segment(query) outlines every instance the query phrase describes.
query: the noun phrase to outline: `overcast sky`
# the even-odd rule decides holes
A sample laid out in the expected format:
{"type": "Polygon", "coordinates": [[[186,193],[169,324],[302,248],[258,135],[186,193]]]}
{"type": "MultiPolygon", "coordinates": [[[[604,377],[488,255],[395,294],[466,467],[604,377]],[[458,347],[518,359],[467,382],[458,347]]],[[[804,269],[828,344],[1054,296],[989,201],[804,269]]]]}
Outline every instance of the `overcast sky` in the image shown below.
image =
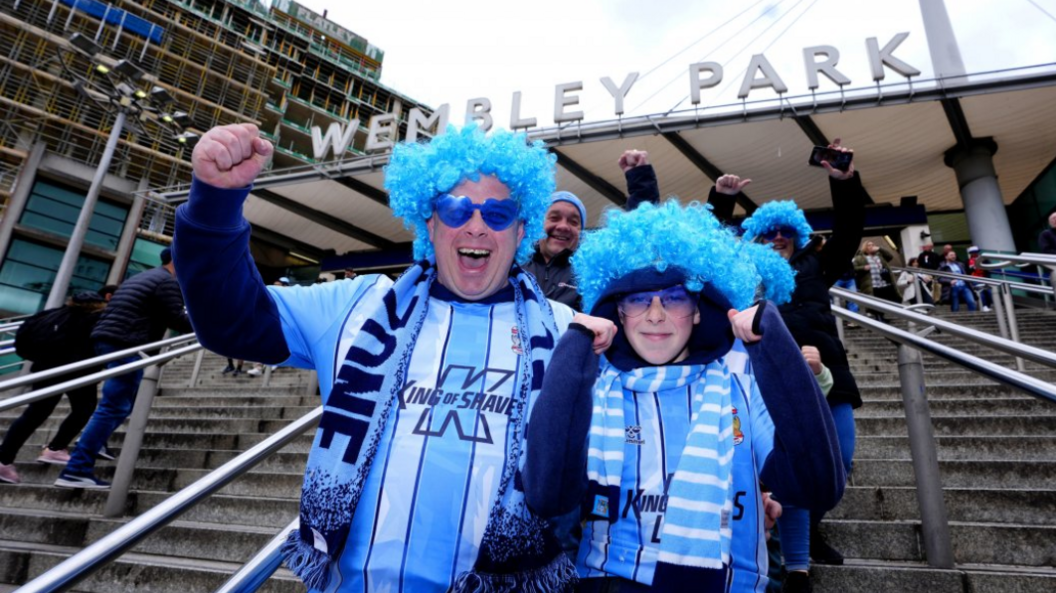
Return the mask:
{"type": "MultiPolygon", "coordinates": [[[[382,83],[434,108],[449,102],[453,123],[462,124],[467,98],[489,97],[498,127],[509,127],[512,92],[523,92],[522,117],[536,117],[540,126],[553,125],[554,85],[582,80],[579,109],[586,113],[586,121],[615,119],[613,100],[599,80],[608,75],[618,86],[631,71],[640,75],[627,97],[625,117],[665,112],[677,105],[689,107],[688,65],[701,60],[724,63],[725,73],[721,86],[703,92],[703,104],[719,105],[734,102],[752,55],[763,52],[794,95],[808,93],[802,48],[817,45],[834,45],[841,53],[838,69],[852,80],[851,88],[872,85],[865,39],[877,36],[881,47],[902,31],[910,35],[893,55],[922,71],[922,80],[933,76],[918,0],[652,0],[536,0],[530,3],[468,0],[377,2],[349,2],[345,0],[298,0],[303,4],[362,36],[385,52],[382,83]]],[[[946,4],[968,73],[1056,62],[1056,0],[946,0],[946,4]]],[[[769,89],[752,90],[749,100],[775,97],[769,89]]],[[[838,88],[823,78],[820,91],[838,88]]]]}

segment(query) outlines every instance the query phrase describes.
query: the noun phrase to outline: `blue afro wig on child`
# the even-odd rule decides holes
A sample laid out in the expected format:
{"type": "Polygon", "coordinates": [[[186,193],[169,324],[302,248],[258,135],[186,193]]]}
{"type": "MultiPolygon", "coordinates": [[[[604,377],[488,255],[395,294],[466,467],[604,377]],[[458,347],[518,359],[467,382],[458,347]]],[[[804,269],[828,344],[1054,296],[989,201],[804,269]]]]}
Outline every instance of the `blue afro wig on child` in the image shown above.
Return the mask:
{"type": "Polygon", "coordinates": [[[771,201],[761,206],[749,217],[742,222],[741,226],[744,231],[744,240],[753,241],[758,237],[770,230],[780,227],[791,227],[797,232],[796,247],[801,249],[809,243],[813,230],[807,221],[803,212],[794,201],[787,200],[785,201],[771,201]]]}
{"type": "Polygon", "coordinates": [[[581,246],[571,260],[585,311],[591,311],[613,282],[635,271],[652,268],[661,273],[673,267],[685,271],[687,289],[699,293],[707,283],[721,293],[734,308],[745,309],[756,300],[758,287],[763,282],[768,298],[772,293],[776,300],[787,300],[794,284],[792,268],[777,253],[742,242],[733,231],[719,222],[707,207],[695,202],[685,207],[672,199],[659,206],[644,204],[632,212],[608,210],[601,229],[584,233],[581,246]]]}
{"type": "Polygon", "coordinates": [[[524,133],[515,134],[502,130],[486,135],[474,124],[460,129],[449,125],[446,132],[425,143],[402,143],[396,146],[385,170],[385,187],[389,193],[390,205],[395,215],[403,218],[404,225],[415,232],[414,259],[419,260],[434,257],[434,250],[429,238],[426,222],[433,214],[435,203],[439,195],[450,191],[465,180],[478,181],[481,175],[494,175],[510,189],[510,198],[518,201],[520,218],[524,224],[524,238],[517,249],[516,260],[522,263],[530,258],[536,241],[543,236],[543,220],[550,203],[550,196],[555,187],[555,170],[556,156],[548,152],[539,140],[529,144],[524,133]]]}

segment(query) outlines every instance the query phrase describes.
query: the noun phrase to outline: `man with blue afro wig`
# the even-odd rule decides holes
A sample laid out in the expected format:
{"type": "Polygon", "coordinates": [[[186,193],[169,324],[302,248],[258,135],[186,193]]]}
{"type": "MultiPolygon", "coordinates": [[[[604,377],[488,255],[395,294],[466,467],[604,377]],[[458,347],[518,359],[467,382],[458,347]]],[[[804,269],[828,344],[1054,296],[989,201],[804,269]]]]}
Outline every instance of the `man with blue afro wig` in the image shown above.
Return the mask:
{"type": "Polygon", "coordinates": [[[792,268],[772,250],[742,241],[699,203],[683,207],[671,199],[659,207],[647,202],[631,212],[608,211],[603,228],[587,233],[573,263],[584,304],[593,316],[608,319],[619,331],[600,361],[593,347],[594,328],[575,322],[559,342],[532,417],[525,485],[528,503],[545,516],[561,516],[571,509],[583,508],[584,531],[577,557],[581,591],[606,591],[616,581],[622,591],[755,591],[766,584],[765,547],[764,503],[759,487],[760,477],[780,500],[828,510],[840,499],[845,481],[831,420],[819,387],[772,303],[752,306],[760,296],[787,302],[794,284],[792,268]],[[735,346],[750,355],[753,371],[734,376],[724,360],[735,346]],[[734,500],[745,511],[729,515],[734,500]],[[633,499],[635,513],[620,512],[633,499]]]}
{"type": "MultiPolygon", "coordinates": [[[[555,344],[574,317],[571,308],[548,300],[532,276],[516,265],[531,254],[554,188],[555,156],[521,134],[452,128],[426,143],[398,144],[385,171],[392,209],[415,233],[414,264],[395,281],[383,275],[360,274],[348,281],[278,289],[264,286],[249,253],[249,225],[242,216],[242,204],[273,149],[253,125],[230,125],[208,131],[193,153],[194,178],[188,203],[178,209],[174,250],[189,312],[203,346],[227,356],[317,370],[324,407],[301,489],[300,527],[283,546],[286,563],[312,591],[365,591],[399,582],[407,591],[570,591],[577,574],[544,522],[525,503],[519,477],[526,461],[527,414],[537,399],[555,344]]],[[[612,336],[601,332],[599,348],[612,336]]]]}

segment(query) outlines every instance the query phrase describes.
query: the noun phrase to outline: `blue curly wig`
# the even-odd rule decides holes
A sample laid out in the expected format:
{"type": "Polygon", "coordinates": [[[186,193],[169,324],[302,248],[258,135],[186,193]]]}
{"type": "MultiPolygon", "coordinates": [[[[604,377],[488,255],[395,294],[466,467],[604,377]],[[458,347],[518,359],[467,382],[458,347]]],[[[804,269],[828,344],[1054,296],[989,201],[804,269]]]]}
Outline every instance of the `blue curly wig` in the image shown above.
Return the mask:
{"type": "Polygon", "coordinates": [[[396,216],[402,217],[405,227],[415,232],[414,259],[421,260],[434,256],[434,248],[429,238],[426,222],[433,214],[436,198],[467,180],[478,181],[481,174],[495,176],[510,189],[510,197],[518,202],[524,227],[524,237],[517,250],[516,261],[523,262],[530,258],[537,240],[543,236],[543,222],[555,184],[556,156],[548,152],[540,140],[529,144],[524,133],[515,134],[502,130],[486,136],[476,125],[469,125],[460,130],[453,126],[427,143],[401,143],[395,147],[385,171],[385,187],[389,193],[390,206],[396,216]]]}
{"type": "Polygon", "coordinates": [[[767,292],[787,301],[794,284],[792,268],[779,255],[760,246],[750,247],[739,239],[731,229],[722,225],[707,207],[695,202],[685,207],[672,199],[659,206],[644,204],[632,212],[607,210],[602,228],[584,233],[579,249],[571,259],[585,311],[591,311],[611,283],[637,270],[651,267],[662,273],[670,267],[684,270],[688,277],[685,286],[694,293],[702,290],[706,282],[727,298],[732,306],[743,310],[756,300],[757,289],[764,280],[767,292]]]}
{"type": "Polygon", "coordinates": [[[761,280],[761,295],[756,294],[779,305],[790,302],[792,294],[795,288],[795,271],[784,258],[770,246],[743,240],[738,243],[743,257],[749,261],[754,267],[761,280]]]}
{"type": "Polygon", "coordinates": [[[743,221],[741,226],[744,231],[744,240],[753,241],[759,236],[771,229],[783,226],[794,228],[797,234],[796,248],[803,248],[809,243],[813,230],[802,211],[793,200],[771,201],[761,206],[750,216],[743,221]]]}

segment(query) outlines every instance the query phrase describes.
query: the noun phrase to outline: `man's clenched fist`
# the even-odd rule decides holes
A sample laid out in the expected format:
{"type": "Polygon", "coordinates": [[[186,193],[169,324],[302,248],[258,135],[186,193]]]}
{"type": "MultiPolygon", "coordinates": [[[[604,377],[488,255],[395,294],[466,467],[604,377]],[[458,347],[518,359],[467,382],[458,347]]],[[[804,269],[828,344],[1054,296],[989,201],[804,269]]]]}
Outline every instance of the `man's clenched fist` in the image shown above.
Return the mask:
{"type": "Polygon", "coordinates": [[[197,179],[215,187],[231,189],[245,187],[251,184],[264,168],[274,151],[271,143],[261,138],[257,126],[250,124],[232,124],[211,129],[201,138],[195,147],[192,156],[193,173],[197,179]]]}

